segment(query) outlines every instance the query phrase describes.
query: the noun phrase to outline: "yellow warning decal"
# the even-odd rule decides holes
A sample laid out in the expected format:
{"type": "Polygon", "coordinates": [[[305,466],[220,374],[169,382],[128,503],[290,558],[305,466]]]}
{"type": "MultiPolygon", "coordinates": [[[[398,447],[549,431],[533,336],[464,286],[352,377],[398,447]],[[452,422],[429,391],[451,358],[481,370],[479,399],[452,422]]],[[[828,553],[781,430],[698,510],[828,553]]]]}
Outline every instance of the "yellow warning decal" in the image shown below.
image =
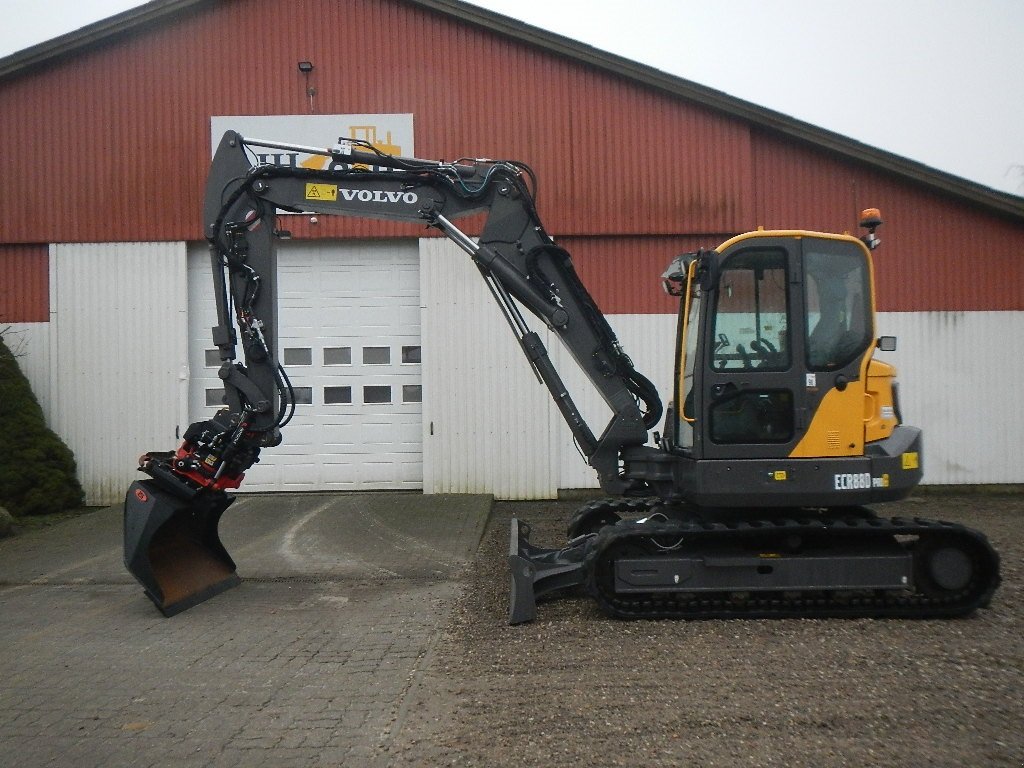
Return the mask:
{"type": "Polygon", "coordinates": [[[773,479],[776,481],[783,481],[787,480],[787,471],[783,470],[779,471],[775,471],[773,474],[773,479]]]}
{"type": "Polygon", "coordinates": [[[902,469],[907,470],[919,469],[919,454],[916,452],[908,452],[901,455],[902,463],[902,469]]]}
{"type": "Polygon", "coordinates": [[[320,200],[333,202],[337,201],[338,191],[338,185],[311,183],[305,184],[305,198],[308,200],[320,200]]]}

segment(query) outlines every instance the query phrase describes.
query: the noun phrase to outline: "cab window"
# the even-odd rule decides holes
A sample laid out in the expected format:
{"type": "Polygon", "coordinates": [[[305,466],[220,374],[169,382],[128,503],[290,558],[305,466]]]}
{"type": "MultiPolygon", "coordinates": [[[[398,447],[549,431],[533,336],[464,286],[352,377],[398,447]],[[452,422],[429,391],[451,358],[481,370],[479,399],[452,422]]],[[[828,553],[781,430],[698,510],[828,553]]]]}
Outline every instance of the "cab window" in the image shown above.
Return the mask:
{"type": "Polygon", "coordinates": [[[869,274],[867,262],[863,254],[856,251],[838,252],[811,251],[804,252],[806,319],[807,337],[806,341],[807,363],[810,370],[825,371],[843,368],[859,356],[871,342],[869,274]]]}
{"type": "Polygon", "coordinates": [[[717,371],[752,369],[767,370],[784,370],[790,367],[790,345],[788,341],[788,300],[787,259],[785,251],[774,249],[749,249],[729,257],[721,267],[716,298],[711,365],[717,371]]]}

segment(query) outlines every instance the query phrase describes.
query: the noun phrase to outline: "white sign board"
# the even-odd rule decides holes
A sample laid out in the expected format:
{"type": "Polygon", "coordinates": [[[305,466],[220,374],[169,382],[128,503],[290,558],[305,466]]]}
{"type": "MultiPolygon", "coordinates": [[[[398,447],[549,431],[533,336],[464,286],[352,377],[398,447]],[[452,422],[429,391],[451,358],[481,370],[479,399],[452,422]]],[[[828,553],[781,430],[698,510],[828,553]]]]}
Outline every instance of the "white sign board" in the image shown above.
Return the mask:
{"type": "MultiPolygon", "coordinates": [[[[224,133],[230,129],[237,132],[247,139],[259,139],[289,144],[328,148],[335,146],[341,140],[356,139],[366,141],[386,154],[414,157],[413,114],[350,114],[342,115],[211,116],[211,157],[216,150],[224,133]]],[[[252,148],[260,162],[309,168],[319,170],[329,167],[330,159],[323,156],[298,153],[277,149],[252,148]]]]}

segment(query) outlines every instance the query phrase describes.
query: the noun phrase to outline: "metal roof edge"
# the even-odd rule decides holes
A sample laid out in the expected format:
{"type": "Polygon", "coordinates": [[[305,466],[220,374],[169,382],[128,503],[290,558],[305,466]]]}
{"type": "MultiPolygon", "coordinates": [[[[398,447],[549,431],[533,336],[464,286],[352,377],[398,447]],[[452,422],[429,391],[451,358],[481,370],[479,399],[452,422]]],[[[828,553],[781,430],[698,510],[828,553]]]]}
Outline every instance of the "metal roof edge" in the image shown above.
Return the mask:
{"type": "Polygon", "coordinates": [[[136,29],[163,19],[189,7],[210,2],[210,0],[154,0],[148,3],[85,26],[0,59],[0,81],[51,61],[66,57],[106,42],[117,35],[130,32],[136,29]]]}

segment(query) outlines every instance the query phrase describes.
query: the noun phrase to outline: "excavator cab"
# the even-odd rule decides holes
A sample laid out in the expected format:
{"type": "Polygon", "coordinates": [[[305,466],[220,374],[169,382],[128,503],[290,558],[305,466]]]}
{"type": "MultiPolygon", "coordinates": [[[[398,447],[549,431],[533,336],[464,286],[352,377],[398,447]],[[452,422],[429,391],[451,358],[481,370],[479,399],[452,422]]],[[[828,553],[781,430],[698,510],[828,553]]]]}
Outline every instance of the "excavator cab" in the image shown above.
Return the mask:
{"type": "Polygon", "coordinates": [[[729,241],[718,250],[704,255],[702,282],[694,274],[688,299],[687,318],[679,345],[682,375],[677,383],[679,445],[701,458],[742,458],[802,455],[858,455],[863,452],[863,384],[874,338],[871,260],[859,240],[832,236],[793,236],[783,233],[752,233],[729,241]],[[831,439],[809,448],[807,431],[827,395],[830,399],[827,420],[831,439]]]}
{"type": "Polygon", "coordinates": [[[669,293],[681,298],[673,401],[658,445],[623,448],[623,476],[643,490],[632,498],[597,500],[583,506],[569,522],[567,545],[550,550],[529,542],[530,526],[514,519],[509,544],[511,581],[510,624],[534,619],[539,599],[580,587],[609,615],[623,618],[852,617],[945,617],[965,615],[987,603],[999,582],[997,556],[980,533],[947,522],[879,518],[867,505],[904,498],[921,480],[921,431],[902,423],[895,397],[895,369],[873,357],[875,347],[893,350],[894,338],[876,339],[871,249],[880,220],[875,210],[865,239],[806,231],[756,231],[733,238],[714,250],[679,256],[662,276],[669,293]]]}
{"type": "Polygon", "coordinates": [[[691,501],[706,506],[836,506],[892,500],[905,496],[920,480],[920,430],[900,424],[894,389],[894,368],[872,357],[876,345],[872,258],[865,239],[804,231],[755,231],[731,239],[717,249],[690,256],[665,275],[670,289],[681,297],[674,407],[667,431],[666,447],[687,471],[675,473],[676,491],[691,501]],[[733,473],[727,483],[721,473],[728,466],[733,473]]]}

